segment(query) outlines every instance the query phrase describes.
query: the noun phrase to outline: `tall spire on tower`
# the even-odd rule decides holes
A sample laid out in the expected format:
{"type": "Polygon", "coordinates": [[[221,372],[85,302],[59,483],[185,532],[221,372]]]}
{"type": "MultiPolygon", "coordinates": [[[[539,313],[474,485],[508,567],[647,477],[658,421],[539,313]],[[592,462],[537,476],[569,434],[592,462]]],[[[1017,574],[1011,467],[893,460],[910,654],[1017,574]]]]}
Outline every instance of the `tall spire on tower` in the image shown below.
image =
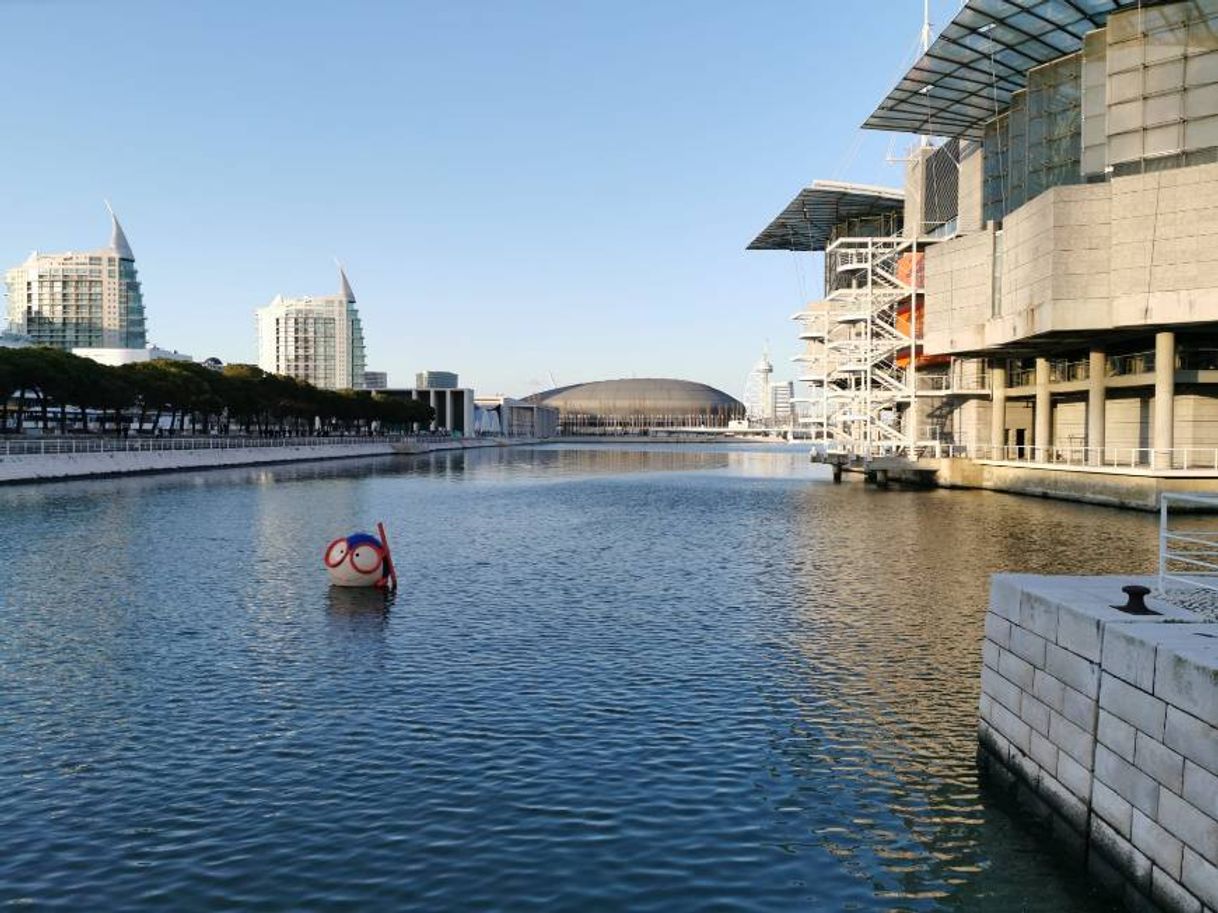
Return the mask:
{"type": "Polygon", "coordinates": [[[355,303],[356,299],[344,270],[342,263],[336,259],[335,261],[339,269],[340,281],[340,295],[349,303],[355,303]]]}
{"type": "Polygon", "coordinates": [[[109,247],[117,253],[120,259],[135,261],[134,254],[122,228],[108,200],[106,200],[105,205],[111,217],[112,222],[111,235],[109,247]]]}

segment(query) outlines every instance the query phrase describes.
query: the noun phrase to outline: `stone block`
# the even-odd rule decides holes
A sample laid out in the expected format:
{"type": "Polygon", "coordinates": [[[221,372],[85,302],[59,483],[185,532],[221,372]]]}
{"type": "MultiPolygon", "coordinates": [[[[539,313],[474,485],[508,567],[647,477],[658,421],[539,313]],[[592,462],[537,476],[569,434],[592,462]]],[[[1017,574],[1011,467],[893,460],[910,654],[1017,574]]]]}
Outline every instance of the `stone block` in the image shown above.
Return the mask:
{"type": "Polygon", "coordinates": [[[1142,625],[1129,626],[1113,624],[1105,632],[1102,656],[1102,664],[1104,672],[1115,676],[1147,693],[1153,693],[1156,643],[1142,635],[1142,625]]]}
{"type": "Polygon", "coordinates": [[[1055,644],[1048,644],[1046,650],[1045,669],[1052,675],[1076,690],[1093,698],[1099,693],[1099,665],[1065,649],[1055,644]]]}
{"type": "Polygon", "coordinates": [[[1035,730],[1045,737],[1050,735],[1050,727],[1051,709],[1027,692],[1020,692],[1019,716],[1035,730]]]}
{"type": "Polygon", "coordinates": [[[1012,626],[1011,630],[1009,650],[1036,668],[1044,668],[1047,639],[1021,626],[1012,626]]]}
{"type": "Polygon", "coordinates": [[[1033,729],[1030,734],[1029,755],[1039,766],[1055,778],[1057,774],[1058,748],[1056,744],[1045,736],[1033,729]]]}
{"type": "Polygon", "coordinates": [[[1094,743],[1092,735],[1087,731],[1075,725],[1057,713],[1051,712],[1049,737],[1060,749],[1082,764],[1087,764],[1091,762],[1094,743]]]}
{"type": "Polygon", "coordinates": [[[1100,817],[1092,816],[1090,824],[1092,847],[1105,858],[1133,884],[1145,893],[1150,893],[1151,861],[1128,840],[1109,827],[1100,817]]]}
{"type": "Polygon", "coordinates": [[[1101,656],[1101,620],[1095,613],[1081,612],[1071,606],[1059,613],[1058,628],[1056,642],[1062,647],[1093,661],[1099,661],[1101,656]]]}
{"type": "Polygon", "coordinates": [[[1157,820],[1162,827],[1185,843],[1207,860],[1218,860],[1218,822],[1169,790],[1161,790],[1157,820]]]}
{"type": "Polygon", "coordinates": [[[1076,761],[1067,754],[1059,751],[1057,759],[1057,777],[1060,782],[1077,797],[1084,802],[1090,801],[1092,786],[1092,777],[1088,767],[1076,761]]]}
{"type": "Polygon", "coordinates": [[[1182,798],[1210,817],[1218,821],[1218,777],[1190,761],[1185,760],[1184,766],[1182,798]]]}
{"type": "Polygon", "coordinates": [[[1178,880],[1172,877],[1156,866],[1152,866],[1152,883],[1151,898],[1160,908],[1168,913],[1202,913],[1202,905],[1199,899],[1182,887],[1178,880]]]}
{"type": "Polygon", "coordinates": [[[1182,756],[1145,733],[1139,731],[1136,736],[1136,745],[1134,765],[1176,794],[1181,794],[1183,789],[1183,772],[1184,760],[1182,756]]]}
{"type": "Polygon", "coordinates": [[[1032,692],[1038,700],[1060,713],[1064,708],[1066,686],[1057,679],[1042,670],[1036,670],[1034,676],[1034,683],[1032,692]]]}
{"type": "Polygon", "coordinates": [[[1182,842],[1135,807],[1132,813],[1132,828],[1131,841],[1136,849],[1142,852],[1174,879],[1180,879],[1183,846],[1182,842]]]}
{"type": "Polygon", "coordinates": [[[1021,713],[1021,703],[1023,692],[1013,683],[988,667],[983,667],[981,678],[982,693],[991,697],[1003,705],[1012,712],[1017,714],[1021,713]]]}
{"type": "Polygon", "coordinates": [[[1112,676],[1104,674],[1100,694],[1099,707],[1159,740],[1163,739],[1166,705],[1163,701],[1112,676]]]}
{"type": "Polygon", "coordinates": [[[1025,660],[999,647],[999,673],[1005,678],[1027,691],[1033,691],[1034,685],[1034,667],[1025,660]]]}
{"type": "Polygon", "coordinates": [[[1132,823],[1132,805],[1111,789],[1098,780],[1094,780],[1091,798],[1093,811],[1105,820],[1107,824],[1126,838],[1130,838],[1132,823]]]}
{"type": "Polygon", "coordinates": [[[1136,743],[1136,734],[1138,729],[1101,709],[1098,716],[1097,737],[1098,741],[1128,762],[1133,763],[1136,743]]]}
{"type": "Polygon", "coordinates": [[[1029,752],[1031,731],[1030,727],[1012,712],[995,701],[992,706],[992,711],[988,721],[994,729],[1015,747],[1025,754],[1029,752]]]}
{"type": "Polygon", "coordinates": [[[982,650],[982,657],[983,665],[997,671],[998,665],[999,647],[993,640],[987,639],[983,641],[982,650]]]}
{"type": "Polygon", "coordinates": [[[1186,889],[1201,899],[1208,908],[1218,910],[1218,867],[1203,858],[1186,846],[1183,851],[1181,880],[1186,889]]]}
{"type": "Polygon", "coordinates": [[[1086,835],[1088,824],[1088,806],[1063,786],[1045,770],[1043,771],[1038,788],[1040,796],[1079,836],[1086,835]]]}
{"type": "Polygon", "coordinates": [[[1186,642],[1176,638],[1160,644],[1156,658],[1154,695],[1212,725],[1218,725],[1218,642],[1212,625],[1172,625],[1173,633],[1182,628],[1199,629],[1188,631],[1192,639],[1186,642]]]}
{"type": "Polygon", "coordinates": [[[1032,575],[1020,574],[1003,574],[999,573],[991,576],[989,611],[1006,620],[1018,622],[1021,595],[1024,582],[1032,575]]]}
{"type": "Polygon", "coordinates": [[[1090,732],[1094,732],[1098,705],[1096,699],[1085,695],[1067,686],[1063,689],[1063,700],[1060,714],[1076,725],[1090,732]]]}
{"type": "Polygon", "coordinates": [[[1039,796],[1039,792],[1041,769],[1030,756],[1027,750],[1012,742],[1011,749],[1008,755],[1007,763],[1012,772],[1030,787],[1034,796],[1039,796]]]}
{"type": "Polygon", "coordinates": [[[995,756],[1005,765],[1008,761],[1011,748],[1009,741],[995,730],[989,722],[983,719],[979,722],[978,733],[979,742],[984,750],[995,756]]]}
{"type": "Polygon", "coordinates": [[[987,639],[1002,647],[1007,648],[1010,642],[1011,625],[1010,621],[993,612],[987,612],[985,620],[985,635],[987,639]]]}
{"type": "Polygon", "coordinates": [[[1094,776],[1097,782],[1102,783],[1110,788],[1136,808],[1152,819],[1157,815],[1160,789],[1159,784],[1151,777],[1102,746],[1097,746],[1095,757],[1094,776]]]}
{"type": "MultiPolygon", "coordinates": [[[[1055,640],[1057,631],[1058,611],[1060,603],[1058,594],[1043,592],[1043,585],[1036,587],[1026,587],[1021,595],[1018,620],[1019,626],[1047,640],[1055,640]]],[[[1013,628],[1012,635],[1013,641],[1015,633],[1013,628]]]]}

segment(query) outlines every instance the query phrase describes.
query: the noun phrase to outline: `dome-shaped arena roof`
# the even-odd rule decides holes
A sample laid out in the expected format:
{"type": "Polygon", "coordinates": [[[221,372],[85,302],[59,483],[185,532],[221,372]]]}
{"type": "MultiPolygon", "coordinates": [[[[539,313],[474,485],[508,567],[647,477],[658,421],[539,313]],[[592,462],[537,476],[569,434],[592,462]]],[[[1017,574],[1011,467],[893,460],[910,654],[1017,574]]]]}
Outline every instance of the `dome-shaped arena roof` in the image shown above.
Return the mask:
{"type": "Polygon", "coordinates": [[[650,378],[632,378],[591,382],[560,387],[529,396],[529,401],[558,408],[563,415],[581,414],[606,417],[633,418],[651,417],[659,419],[708,415],[726,418],[743,414],[743,404],[722,391],[704,384],[676,379],[650,378]]]}

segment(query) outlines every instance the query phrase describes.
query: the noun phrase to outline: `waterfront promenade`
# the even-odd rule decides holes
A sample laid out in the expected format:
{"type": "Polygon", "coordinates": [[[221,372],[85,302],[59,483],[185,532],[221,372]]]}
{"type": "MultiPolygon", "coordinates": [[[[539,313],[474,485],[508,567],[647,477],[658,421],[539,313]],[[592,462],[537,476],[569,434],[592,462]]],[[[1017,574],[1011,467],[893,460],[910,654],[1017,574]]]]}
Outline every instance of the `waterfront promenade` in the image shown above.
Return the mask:
{"type": "Polygon", "coordinates": [[[265,464],[375,456],[406,455],[428,452],[504,446],[509,441],[495,438],[455,438],[445,435],[393,435],[381,436],[269,437],[184,437],[121,439],[100,437],[74,438],[11,439],[0,442],[0,484],[86,477],[204,469],[265,464]]]}

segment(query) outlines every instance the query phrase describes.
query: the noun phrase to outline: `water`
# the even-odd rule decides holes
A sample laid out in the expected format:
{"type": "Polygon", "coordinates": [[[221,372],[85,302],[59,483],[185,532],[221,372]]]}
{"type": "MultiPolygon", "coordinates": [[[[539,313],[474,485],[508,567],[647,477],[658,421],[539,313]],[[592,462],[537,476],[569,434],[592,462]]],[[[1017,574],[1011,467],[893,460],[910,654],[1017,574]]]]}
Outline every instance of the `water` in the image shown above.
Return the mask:
{"type": "Polygon", "coordinates": [[[835,486],[796,449],[607,447],[510,450],[0,488],[0,522],[7,548],[0,581],[0,902],[43,909],[868,910],[1096,911],[1110,909],[1024,819],[978,787],[974,758],[980,639],[990,571],[1147,572],[1155,560],[1152,516],[981,492],[875,491],[854,483],[835,486]],[[329,539],[385,518],[405,584],[391,606],[369,593],[329,590],[319,555],[329,539]]]}

